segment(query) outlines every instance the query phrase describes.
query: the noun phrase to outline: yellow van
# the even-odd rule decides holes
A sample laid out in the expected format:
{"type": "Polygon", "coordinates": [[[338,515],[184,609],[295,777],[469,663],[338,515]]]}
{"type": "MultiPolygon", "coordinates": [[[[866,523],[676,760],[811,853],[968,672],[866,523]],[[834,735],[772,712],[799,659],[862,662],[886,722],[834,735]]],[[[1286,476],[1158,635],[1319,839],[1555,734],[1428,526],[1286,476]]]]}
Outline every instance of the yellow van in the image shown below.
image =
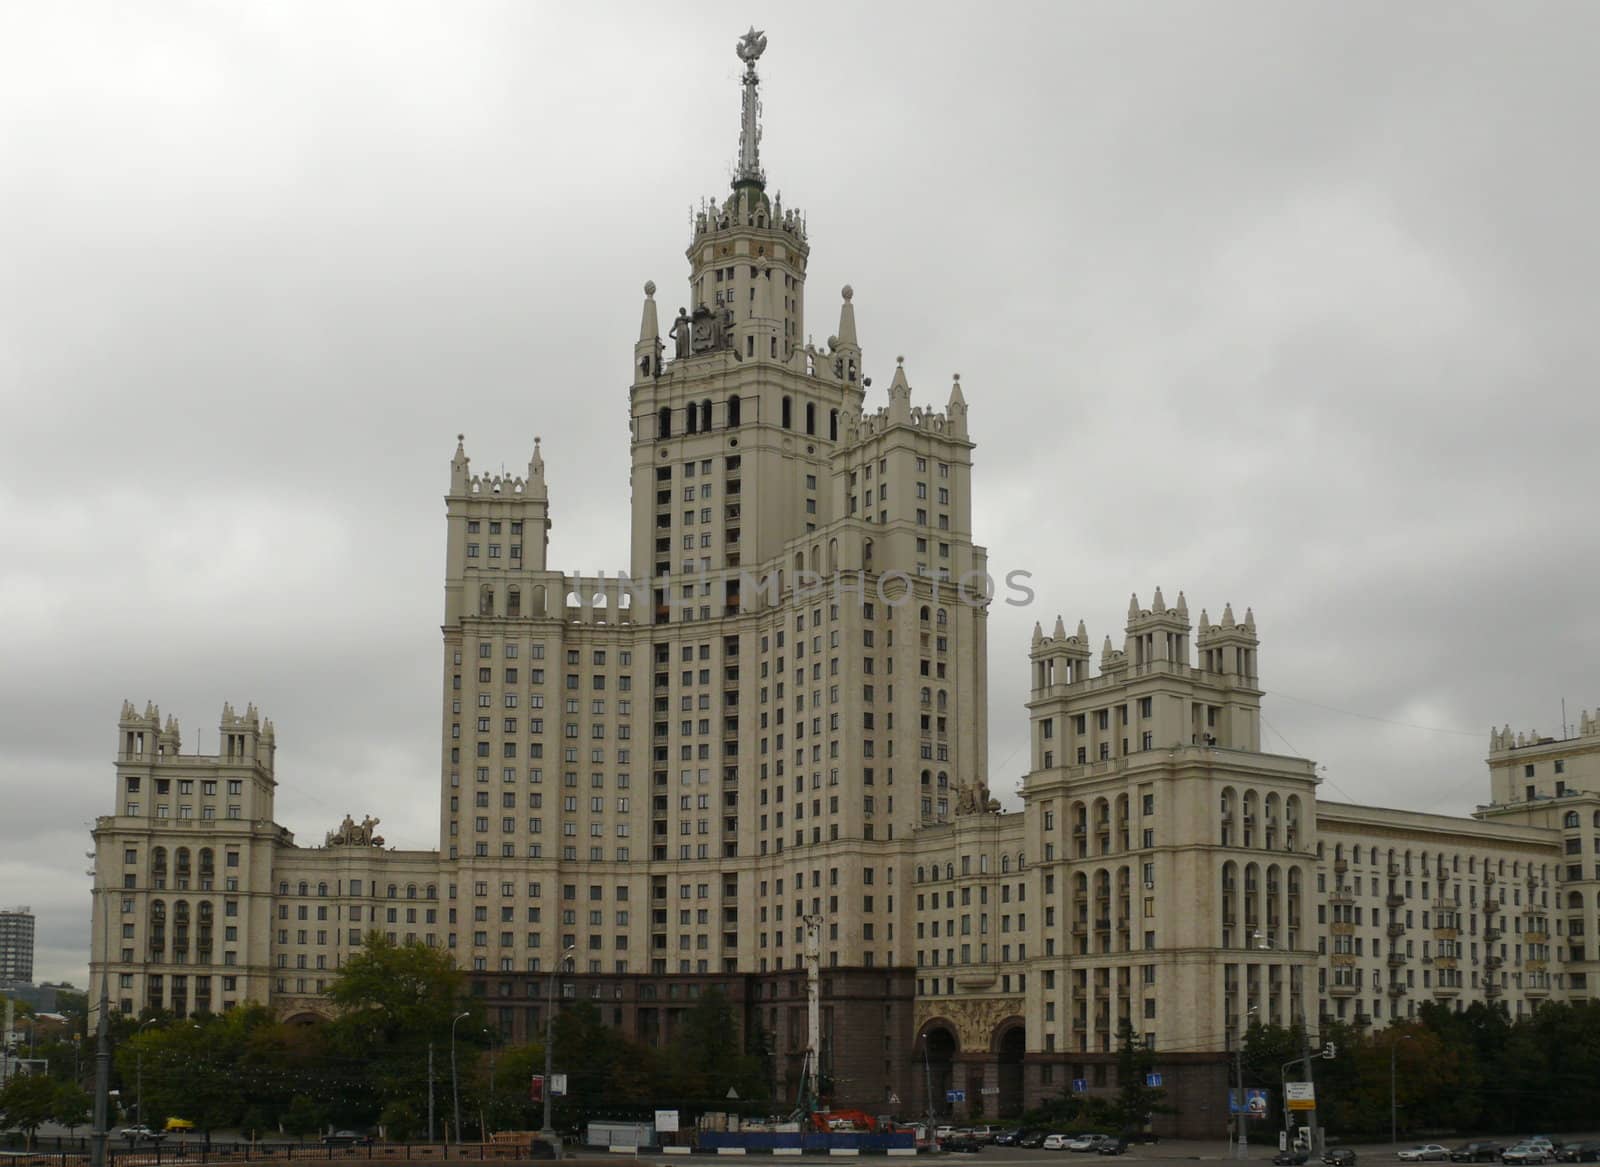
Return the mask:
{"type": "Polygon", "coordinates": [[[164,1130],[168,1132],[186,1132],[194,1130],[195,1125],[193,1121],[178,1117],[169,1117],[166,1122],[164,1130]]]}

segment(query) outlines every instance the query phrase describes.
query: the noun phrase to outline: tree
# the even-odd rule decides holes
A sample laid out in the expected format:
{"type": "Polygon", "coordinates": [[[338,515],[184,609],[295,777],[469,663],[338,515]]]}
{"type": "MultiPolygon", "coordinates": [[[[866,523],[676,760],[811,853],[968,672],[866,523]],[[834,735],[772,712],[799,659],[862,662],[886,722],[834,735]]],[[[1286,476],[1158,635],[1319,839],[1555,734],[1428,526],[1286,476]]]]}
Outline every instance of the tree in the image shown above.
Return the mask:
{"type": "Polygon", "coordinates": [[[1152,1114],[1169,1112],[1171,1108],[1165,1104],[1166,1091],[1162,1088],[1147,1086],[1147,1078],[1154,1068],[1154,1054],[1126,1019],[1120,1023],[1117,1069],[1118,1085],[1117,1118],[1122,1128],[1129,1131],[1143,1129],[1152,1114]]]}
{"type": "Polygon", "coordinates": [[[282,1118],[282,1124],[286,1132],[298,1138],[321,1129],[324,1119],[323,1109],[304,1094],[296,1094],[282,1118]]]}
{"type": "Polygon", "coordinates": [[[70,1136],[76,1128],[89,1122],[92,1100],[89,1094],[75,1083],[63,1083],[56,1085],[52,1111],[53,1120],[67,1128],[70,1136]]]}
{"type": "Polygon", "coordinates": [[[361,949],[349,958],[332,983],[329,994],[336,1005],[378,1027],[387,1037],[422,1034],[435,1035],[447,1030],[465,990],[464,977],[447,950],[410,942],[399,944],[374,931],[367,934],[361,949]]]}
{"type": "Polygon", "coordinates": [[[21,1130],[25,1135],[28,1147],[32,1148],[35,1133],[39,1126],[53,1117],[56,1103],[56,1084],[44,1074],[18,1073],[9,1078],[0,1093],[0,1116],[6,1126],[21,1130]]]}

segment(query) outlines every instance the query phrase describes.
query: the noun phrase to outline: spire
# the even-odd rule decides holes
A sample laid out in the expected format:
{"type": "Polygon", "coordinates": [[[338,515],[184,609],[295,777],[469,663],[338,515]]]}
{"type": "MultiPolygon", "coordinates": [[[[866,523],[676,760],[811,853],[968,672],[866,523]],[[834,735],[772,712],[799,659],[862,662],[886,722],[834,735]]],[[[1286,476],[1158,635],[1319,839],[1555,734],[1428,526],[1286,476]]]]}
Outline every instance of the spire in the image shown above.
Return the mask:
{"type": "Polygon", "coordinates": [[[653,281],[647,281],[644,286],[645,299],[642,312],[641,327],[639,337],[639,342],[655,342],[659,337],[659,329],[656,305],[653,298],[657,287],[653,281]]]}
{"type": "Polygon", "coordinates": [[[1252,608],[1247,607],[1244,622],[1245,627],[1254,634],[1256,626],[1252,608]]]}
{"type": "Polygon", "coordinates": [[[1211,626],[1206,609],[1202,608],[1198,628],[1200,633],[1203,634],[1209,631],[1211,626]]]}
{"type": "Polygon", "coordinates": [[[758,77],[755,65],[768,44],[764,33],[752,27],[736,44],[736,53],[747,67],[742,80],[743,88],[739,159],[733,182],[735,187],[746,184],[752,184],[759,188],[765,185],[759,159],[759,145],[761,134],[759,123],[758,77]]]}
{"type": "Polygon", "coordinates": [[[1084,622],[1081,618],[1077,625],[1076,638],[1081,644],[1087,646],[1088,640],[1087,628],[1084,622]]]}
{"type": "Polygon", "coordinates": [[[1165,613],[1166,609],[1166,605],[1163,596],[1162,590],[1158,584],[1155,590],[1152,602],[1152,613],[1159,614],[1165,613]]]}
{"type": "Polygon", "coordinates": [[[911,390],[904,371],[904,356],[897,356],[897,363],[894,375],[888,392],[890,421],[903,423],[910,419],[910,402],[911,390]]]}
{"type": "Polygon", "coordinates": [[[534,439],[534,447],[529,466],[528,478],[531,483],[543,483],[544,479],[545,465],[540,444],[542,439],[536,435],[534,439]]]}
{"type": "Polygon", "coordinates": [[[1128,615],[1130,621],[1137,620],[1140,616],[1141,612],[1136,593],[1131,593],[1130,604],[1128,615]]]}
{"type": "Polygon", "coordinates": [[[1058,614],[1055,624],[1053,634],[1053,638],[1058,641],[1065,640],[1066,636],[1064,621],[1061,615],[1058,614]]]}
{"type": "Polygon", "coordinates": [[[1043,639],[1042,625],[1036,620],[1033,628],[1031,640],[1031,644],[1036,647],[1042,643],[1043,639]]]}
{"type": "Polygon", "coordinates": [[[1189,616],[1189,612],[1184,592],[1180,590],[1177,601],[1176,608],[1176,614],[1186,622],[1189,616]]]}
{"type": "Polygon", "coordinates": [[[1224,612],[1222,617],[1221,624],[1222,628],[1231,628],[1236,626],[1236,622],[1230,602],[1225,604],[1224,612]]]}
{"type": "Polygon", "coordinates": [[[832,347],[840,349],[848,347],[859,349],[853,303],[853,288],[847,284],[841,290],[842,302],[837,336],[832,347]]]}
{"type": "Polygon", "coordinates": [[[955,373],[947,405],[952,411],[959,406],[962,410],[966,410],[967,404],[961,386],[959,373],[955,373]]]}
{"type": "Polygon", "coordinates": [[[464,493],[468,488],[470,476],[469,469],[470,461],[464,450],[464,434],[458,434],[458,444],[451,465],[451,493],[464,493]]]}

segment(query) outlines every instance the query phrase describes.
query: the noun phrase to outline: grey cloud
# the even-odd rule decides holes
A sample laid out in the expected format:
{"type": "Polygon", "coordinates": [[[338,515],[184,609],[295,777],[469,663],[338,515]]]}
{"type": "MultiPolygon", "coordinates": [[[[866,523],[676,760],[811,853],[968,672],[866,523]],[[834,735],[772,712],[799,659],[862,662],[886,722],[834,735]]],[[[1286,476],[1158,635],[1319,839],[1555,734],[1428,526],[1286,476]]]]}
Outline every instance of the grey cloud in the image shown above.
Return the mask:
{"type": "MultiPolygon", "coordinates": [[[[977,445],[976,526],[997,570],[1032,570],[1038,604],[991,615],[991,782],[1008,791],[1025,767],[1025,644],[1034,619],[1084,616],[1094,637],[1119,633],[1129,591],[1184,588],[1193,606],[1254,605],[1262,631],[1268,746],[1317,758],[1334,796],[1463,812],[1487,794],[1481,756],[1490,722],[1554,729],[1562,700],[1594,706],[1593,523],[1595,164],[1587,148],[1599,14],[1589,5],[1236,4],[1204,6],[829,4],[749,13],[767,28],[764,161],[773,185],[808,213],[813,242],[808,325],[819,342],[834,329],[839,285],[853,283],[869,373],[884,377],[902,351],[918,397],[940,402],[961,371],[977,445]]],[[[687,207],[724,186],[736,132],[735,29],[719,14],[627,6],[127,6],[87,2],[0,12],[0,387],[8,455],[0,465],[0,777],[8,807],[2,896],[39,907],[45,974],[83,977],[85,819],[110,805],[110,728],[122,697],[154,698],[208,742],[222,701],[256,701],[279,725],[282,821],[311,840],[346,811],[381,813],[391,842],[435,844],[442,490],[455,433],[465,430],[475,465],[521,468],[542,434],[555,515],[551,560],[576,571],[626,566],[626,380],[643,280],[679,301],[687,207]]]]}

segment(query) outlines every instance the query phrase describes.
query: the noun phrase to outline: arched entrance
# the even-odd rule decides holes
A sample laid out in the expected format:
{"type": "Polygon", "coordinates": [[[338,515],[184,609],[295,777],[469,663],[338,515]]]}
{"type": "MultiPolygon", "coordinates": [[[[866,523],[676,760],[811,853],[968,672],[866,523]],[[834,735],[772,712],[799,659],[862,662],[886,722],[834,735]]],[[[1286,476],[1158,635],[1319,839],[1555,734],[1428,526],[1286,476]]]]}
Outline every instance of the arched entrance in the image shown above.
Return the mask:
{"type": "Polygon", "coordinates": [[[997,1115],[1001,1117],[1013,1117],[1021,1114],[1024,1110],[1023,1063],[1026,1047],[1026,1034],[1024,1025],[1019,1022],[1003,1030],[996,1043],[997,1067],[997,1115]]]}
{"type": "Polygon", "coordinates": [[[910,1103],[909,1109],[929,1109],[935,1117],[950,1114],[952,1109],[946,1098],[946,1092],[953,1087],[953,1062],[960,1048],[953,1027],[944,1022],[934,1021],[925,1026],[919,1042],[918,1080],[922,1088],[921,1096],[910,1103]]]}

